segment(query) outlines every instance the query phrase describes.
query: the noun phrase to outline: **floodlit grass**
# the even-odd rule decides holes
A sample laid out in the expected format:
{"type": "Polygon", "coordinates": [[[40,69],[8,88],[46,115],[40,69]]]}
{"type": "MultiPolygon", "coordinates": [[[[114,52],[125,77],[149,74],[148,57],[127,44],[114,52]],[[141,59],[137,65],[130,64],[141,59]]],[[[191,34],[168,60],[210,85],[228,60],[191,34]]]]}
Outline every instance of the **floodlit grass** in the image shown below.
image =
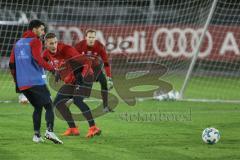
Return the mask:
{"type": "MultiPolygon", "coordinates": [[[[25,160],[60,159],[83,159],[87,160],[96,159],[130,159],[128,160],[151,159],[178,159],[182,160],[191,159],[206,159],[210,160],[219,159],[240,159],[240,155],[239,151],[240,147],[239,127],[240,119],[240,109],[239,105],[231,105],[212,103],[166,102],[151,101],[140,102],[134,107],[130,107],[121,102],[116,109],[116,112],[105,115],[96,119],[97,124],[103,130],[102,135],[89,140],[85,138],[88,128],[86,122],[78,122],[81,132],[81,136],[69,137],[64,137],[60,136],[64,143],[63,145],[55,145],[48,141],[43,144],[35,144],[31,141],[33,133],[32,128],[32,121],[31,117],[32,109],[31,105],[22,105],[15,103],[6,104],[0,103],[0,155],[1,159],[21,159],[25,160]],[[201,133],[203,129],[211,126],[216,127],[221,133],[221,138],[218,144],[212,145],[204,144],[201,138],[201,133]],[[149,116],[155,113],[156,118],[149,116]]],[[[55,127],[55,131],[59,136],[67,127],[66,123],[56,118],[55,127]]],[[[42,117],[42,135],[45,128],[44,117],[42,117]]]]}
{"type": "MultiPolygon", "coordinates": [[[[190,102],[162,102],[151,100],[139,102],[134,106],[129,106],[121,100],[114,113],[109,113],[96,119],[96,123],[102,130],[102,135],[89,139],[85,138],[88,128],[86,121],[77,122],[81,132],[80,136],[70,137],[65,137],[61,136],[67,127],[65,122],[56,117],[55,126],[55,131],[64,142],[64,145],[56,145],[48,141],[42,144],[34,144],[32,141],[33,132],[32,115],[33,108],[29,105],[21,105],[15,102],[9,103],[0,103],[0,158],[6,160],[10,160],[14,159],[19,160],[41,160],[45,159],[49,160],[54,159],[62,160],[71,159],[79,159],[90,160],[94,159],[103,160],[109,159],[120,160],[135,160],[143,159],[148,160],[153,159],[170,160],[174,159],[183,160],[200,159],[209,160],[240,159],[240,138],[239,136],[240,130],[239,126],[240,122],[240,106],[236,104],[210,103],[190,102]],[[221,137],[219,143],[212,145],[205,145],[201,139],[202,130],[207,127],[215,127],[220,131],[221,137]]],[[[195,97],[201,95],[210,98],[214,98],[214,94],[219,94],[219,88],[209,87],[200,87],[204,84],[211,86],[213,84],[225,89],[225,98],[233,97],[235,98],[239,97],[239,90],[237,85],[235,92],[231,87],[227,87],[232,83],[236,83],[238,79],[227,79],[211,81],[211,79],[195,77],[190,82],[186,95],[190,97],[195,97]]],[[[17,100],[17,96],[14,92],[14,87],[8,74],[2,74],[1,81],[0,96],[1,100],[17,100]]],[[[176,78],[169,78],[169,81],[178,89],[182,82],[176,78]]],[[[44,113],[42,119],[42,134],[44,134],[45,128],[44,113]]],[[[78,112],[75,106],[71,106],[72,111],[78,112]]],[[[91,107],[95,105],[95,102],[90,102],[91,107]]],[[[135,88],[143,91],[143,87],[135,88]]],[[[53,92],[53,97],[55,96],[55,92],[53,92]]]]}

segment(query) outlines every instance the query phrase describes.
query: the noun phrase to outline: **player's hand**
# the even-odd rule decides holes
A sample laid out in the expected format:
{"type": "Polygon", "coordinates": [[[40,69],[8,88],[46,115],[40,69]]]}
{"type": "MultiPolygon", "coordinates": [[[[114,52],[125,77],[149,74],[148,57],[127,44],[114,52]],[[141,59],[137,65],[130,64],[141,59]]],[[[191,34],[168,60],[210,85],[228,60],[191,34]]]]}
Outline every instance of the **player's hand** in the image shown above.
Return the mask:
{"type": "Polygon", "coordinates": [[[113,82],[111,77],[107,77],[107,81],[108,89],[109,90],[113,89],[113,82]]]}

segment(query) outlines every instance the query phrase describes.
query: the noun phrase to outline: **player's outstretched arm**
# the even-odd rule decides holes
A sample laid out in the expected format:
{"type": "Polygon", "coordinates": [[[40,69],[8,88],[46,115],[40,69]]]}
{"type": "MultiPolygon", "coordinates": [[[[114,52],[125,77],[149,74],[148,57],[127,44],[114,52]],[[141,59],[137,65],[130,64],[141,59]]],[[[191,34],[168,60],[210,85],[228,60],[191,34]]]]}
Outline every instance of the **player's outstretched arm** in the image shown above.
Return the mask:
{"type": "Polygon", "coordinates": [[[46,61],[45,61],[41,55],[42,47],[41,41],[38,39],[34,39],[30,44],[32,52],[33,57],[36,62],[42,67],[46,70],[50,71],[54,71],[54,67],[51,65],[46,61]]]}

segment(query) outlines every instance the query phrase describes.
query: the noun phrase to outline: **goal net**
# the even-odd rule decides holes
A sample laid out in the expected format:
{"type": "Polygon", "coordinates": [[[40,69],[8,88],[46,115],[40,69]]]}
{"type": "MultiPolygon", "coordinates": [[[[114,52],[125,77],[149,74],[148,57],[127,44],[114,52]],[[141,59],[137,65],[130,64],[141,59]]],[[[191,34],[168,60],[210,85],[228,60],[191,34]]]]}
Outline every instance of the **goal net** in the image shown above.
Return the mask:
{"type": "Polygon", "coordinates": [[[240,29],[239,25],[240,17],[240,3],[236,0],[227,1],[223,0],[162,0],[160,1],[154,0],[52,0],[25,0],[0,0],[0,71],[0,101],[17,101],[17,95],[8,68],[9,55],[15,41],[20,38],[24,30],[26,30],[28,22],[33,19],[39,19],[45,22],[48,26],[48,30],[57,34],[59,40],[74,46],[80,40],[84,39],[84,31],[89,28],[97,29],[97,38],[105,45],[111,62],[115,89],[116,93],[122,98],[129,99],[139,97],[146,98],[156,90],[160,93],[165,93],[173,89],[181,93],[183,99],[198,100],[235,101],[240,100],[240,89],[239,72],[240,52],[239,48],[240,40],[240,29]]]}

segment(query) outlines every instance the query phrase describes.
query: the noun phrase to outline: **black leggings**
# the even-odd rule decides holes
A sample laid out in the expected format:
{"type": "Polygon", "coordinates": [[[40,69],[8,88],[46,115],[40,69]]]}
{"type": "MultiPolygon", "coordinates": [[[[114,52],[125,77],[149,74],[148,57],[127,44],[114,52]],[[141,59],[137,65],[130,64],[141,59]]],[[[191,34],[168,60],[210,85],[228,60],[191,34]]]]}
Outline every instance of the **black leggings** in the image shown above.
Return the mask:
{"type": "Polygon", "coordinates": [[[51,103],[49,103],[47,104],[42,107],[43,106],[32,106],[34,107],[34,111],[32,117],[33,118],[34,130],[36,132],[40,131],[41,123],[41,119],[42,111],[43,107],[45,108],[46,112],[45,114],[45,118],[47,126],[48,131],[53,131],[54,123],[54,115],[53,108],[51,103]]]}
{"type": "Polygon", "coordinates": [[[44,107],[46,111],[45,115],[46,125],[47,123],[47,128],[49,131],[53,131],[54,123],[54,115],[52,102],[50,97],[50,93],[46,85],[38,85],[40,86],[35,86],[23,91],[22,91],[34,108],[33,115],[32,114],[33,121],[34,131],[39,133],[40,131],[41,123],[41,119],[42,111],[43,107],[44,107]]]}
{"type": "Polygon", "coordinates": [[[90,109],[88,105],[83,101],[84,97],[79,95],[77,95],[75,86],[65,85],[61,87],[54,101],[54,104],[61,115],[68,124],[70,128],[74,128],[76,127],[72,114],[70,110],[66,105],[66,103],[69,99],[73,98],[74,103],[81,111],[86,120],[87,120],[90,127],[95,125],[95,123],[90,109]]]}

